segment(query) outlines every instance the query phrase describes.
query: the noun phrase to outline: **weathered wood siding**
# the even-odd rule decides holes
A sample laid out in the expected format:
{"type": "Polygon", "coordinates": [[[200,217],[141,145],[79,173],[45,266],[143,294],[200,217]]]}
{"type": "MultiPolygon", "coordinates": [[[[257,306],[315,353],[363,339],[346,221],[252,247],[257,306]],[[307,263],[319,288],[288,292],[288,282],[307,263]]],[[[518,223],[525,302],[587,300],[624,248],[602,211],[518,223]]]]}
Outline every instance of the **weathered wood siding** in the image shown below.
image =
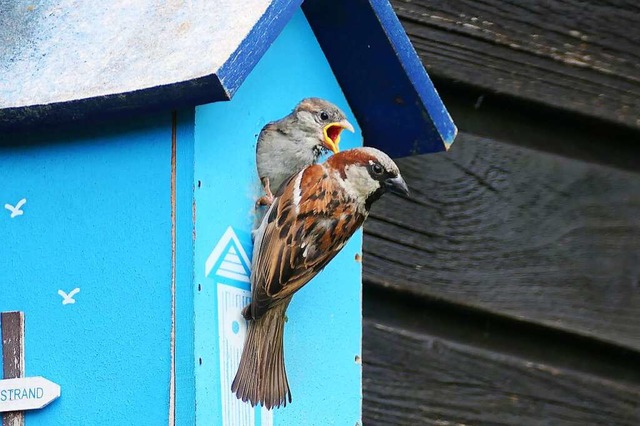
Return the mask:
{"type": "Polygon", "coordinates": [[[494,352],[421,333],[415,333],[374,322],[367,322],[365,337],[380,350],[364,352],[368,362],[365,378],[365,390],[368,400],[365,423],[385,425],[470,424],[537,425],[544,424],[610,424],[634,426],[638,424],[640,404],[640,388],[589,375],[582,374],[498,352],[494,352]]]}
{"type": "Polygon", "coordinates": [[[460,0],[455,2],[444,0],[393,0],[393,5],[430,74],[460,81],[489,90],[588,115],[602,117],[615,122],[640,128],[640,53],[637,46],[640,35],[640,4],[634,1],[554,0],[544,2],[529,0],[460,0]]]}
{"type": "Polygon", "coordinates": [[[365,228],[364,422],[368,425],[467,424],[537,425],[542,424],[640,424],[640,172],[640,78],[640,7],[633,2],[615,1],[606,2],[424,1],[393,0],[393,4],[461,131],[450,152],[400,159],[398,163],[411,189],[410,199],[389,195],[377,204],[365,228]]]}
{"type": "Polygon", "coordinates": [[[419,295],[442,298],[457,304],[478,308],[640,350],[640,176],[625,172],[468,136],[463,134],[448,153],[411,157],[400,161],[403,173],[411,188],[411,198],[386,196],[380,209],[372,212],[367,228],[365,277],[372,284],[392,287],[419,295]]]}

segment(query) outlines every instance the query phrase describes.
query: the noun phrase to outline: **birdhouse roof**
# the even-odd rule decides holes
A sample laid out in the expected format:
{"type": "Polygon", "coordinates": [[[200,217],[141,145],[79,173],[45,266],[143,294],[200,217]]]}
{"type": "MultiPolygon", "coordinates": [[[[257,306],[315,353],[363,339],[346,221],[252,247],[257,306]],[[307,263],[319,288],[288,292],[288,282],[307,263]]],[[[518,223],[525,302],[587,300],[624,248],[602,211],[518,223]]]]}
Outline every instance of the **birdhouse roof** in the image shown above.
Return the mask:
{"type": "Polygon", "coordinates": [[[75,0],[38,0],[31,2],[8,2],[0,12],[0,115],[0,129],[6,129],[166,107],[174,108],[230,99],[286,24],[301,6],[363,130],[367,144],[380,145],[390,138],[403,140],[416,152],[435,151],[454,138],[456,130],[399,22],[387,0],[307,0],[303,5],[301,0],[136,1],[82,2],[75,0]]]}

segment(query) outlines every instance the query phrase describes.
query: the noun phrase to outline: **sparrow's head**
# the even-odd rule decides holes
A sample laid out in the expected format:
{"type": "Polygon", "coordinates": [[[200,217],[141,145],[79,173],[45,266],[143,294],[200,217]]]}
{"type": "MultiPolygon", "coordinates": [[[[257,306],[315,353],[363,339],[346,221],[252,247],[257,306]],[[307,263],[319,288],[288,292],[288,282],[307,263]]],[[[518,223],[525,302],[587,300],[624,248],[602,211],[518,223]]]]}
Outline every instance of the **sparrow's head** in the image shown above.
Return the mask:
{"type": "Polygon", "coordinates": [[[313,147],[323,148],[331,151],[334,153],[339,153],[339,145],[341,132],[346,129],[354,133],[354,128],[346,118],[344,113],[335,105],[325,100],[318,98],[305,98],[295,108],[293,113],[301,129],[305,132],[307,137],[301,139],[306,143],[313,144],[313,147]]]}
{"type": "Polygon", "coordinates": [[[356,200],[368,211],[372,204],[382,196],[386,191],[404,195],[410,194],[408,188],[397,166],[389,156],[383,152],[374,148],[364,147],[341,152],[329,158],[325,164],[336,171],[343,187],[352,198],[356,200]]]}

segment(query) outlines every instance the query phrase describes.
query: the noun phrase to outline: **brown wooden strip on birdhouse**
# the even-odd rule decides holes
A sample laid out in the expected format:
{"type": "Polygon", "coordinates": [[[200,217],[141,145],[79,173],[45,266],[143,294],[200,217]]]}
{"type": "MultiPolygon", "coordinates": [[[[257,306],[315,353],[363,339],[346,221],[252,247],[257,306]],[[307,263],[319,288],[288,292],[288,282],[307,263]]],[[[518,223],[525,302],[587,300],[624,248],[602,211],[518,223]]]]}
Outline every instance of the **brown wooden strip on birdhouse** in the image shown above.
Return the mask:
{"type": "MultiPolygon", "coordinates": [[[[15,312],[3,312],[0,317],[1,323],[3,366],[3,379],[10,379],[23,377],[25,360],[24,359],[24,312],[13,311],[15,312]]],[[[24,426],[24,412],[9,412],[3,414],[3,426],[24,426]]]]}

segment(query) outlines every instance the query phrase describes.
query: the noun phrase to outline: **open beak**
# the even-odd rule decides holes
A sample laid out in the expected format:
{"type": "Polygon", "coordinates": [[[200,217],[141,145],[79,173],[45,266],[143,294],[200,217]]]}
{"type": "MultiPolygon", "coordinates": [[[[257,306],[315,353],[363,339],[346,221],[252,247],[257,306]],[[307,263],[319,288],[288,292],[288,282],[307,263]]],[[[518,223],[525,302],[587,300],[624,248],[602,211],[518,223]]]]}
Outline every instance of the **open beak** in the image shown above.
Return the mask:
{"type": "Polygon", "coordinates": [[[388,191],[401,195],[405,195],[405,196],[409,195],[409,190],[405,182],[402,177],[399,175],[393,178],[389,178],[384,181],[385,186],[388,191]]]}
{"type": "Polygon", "coordinates": [[[339,152],[339,145],[341,132],[346,129],[352,132],[355,132],[353,127],[346,119],[338,122],[334,122],[329,124],[323,128],[324,140],[324,145],[327,149],[331,150],[334,154],[339,152]]]}

